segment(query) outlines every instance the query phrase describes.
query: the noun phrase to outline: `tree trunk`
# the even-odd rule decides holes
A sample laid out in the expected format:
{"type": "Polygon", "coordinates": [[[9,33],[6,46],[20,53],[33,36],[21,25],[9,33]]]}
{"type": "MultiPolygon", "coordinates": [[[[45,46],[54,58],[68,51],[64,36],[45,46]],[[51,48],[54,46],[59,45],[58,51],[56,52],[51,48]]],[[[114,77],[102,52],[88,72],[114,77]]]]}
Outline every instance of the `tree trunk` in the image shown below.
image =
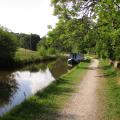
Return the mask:
{"type": "Polygon", "coordinates": [[[115,69],[116,68],[120,68],[120,61],[115,61],[114,64],[115,69]]]}

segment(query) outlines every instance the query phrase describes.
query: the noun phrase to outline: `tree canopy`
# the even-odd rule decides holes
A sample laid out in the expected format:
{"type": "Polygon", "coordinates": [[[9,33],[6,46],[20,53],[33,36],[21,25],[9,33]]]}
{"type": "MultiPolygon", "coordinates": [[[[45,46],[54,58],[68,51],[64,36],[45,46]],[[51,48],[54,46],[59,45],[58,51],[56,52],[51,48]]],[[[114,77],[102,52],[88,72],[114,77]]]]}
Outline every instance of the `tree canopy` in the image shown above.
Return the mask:
{"type": "Polygon", "coordinates": [[[16,35],[20,45],[20,47],[27,49],[33,50],[36,51],[37,49],[37,45],[41,39],[39,35],[35,34],[29,34],[19,33],[21,34],[17,33],[12,33],[15,35],[16,35]]]}
{"type": "Polygon", "coordinates": [[[54,15],[58,16],[59,20],[59,21],[56,25],[56,27],[51,30],[48,34],[46,38],[47,46],[51,46],[61,51],[64,51],[69,52],[74,51],[91,52],[97,54],[99,57],[108,58],[112,60],[120,60],[120,56],[119,52],[120,48],[120,1],[118,0],[100,0],[102,1],[96,0],[51,0],[51,3],[54,7],[54,15]]]}

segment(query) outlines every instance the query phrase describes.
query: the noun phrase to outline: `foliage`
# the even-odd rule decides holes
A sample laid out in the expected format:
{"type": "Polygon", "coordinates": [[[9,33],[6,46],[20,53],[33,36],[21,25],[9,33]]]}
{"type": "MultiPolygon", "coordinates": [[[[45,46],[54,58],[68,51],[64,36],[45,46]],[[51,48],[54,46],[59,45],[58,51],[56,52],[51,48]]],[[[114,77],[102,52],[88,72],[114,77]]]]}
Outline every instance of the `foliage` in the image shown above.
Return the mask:
{"type": "Polygon", "coordinates": [[[51,0],[51,2],[54,7],[54,14],[58,16],[59,18],[63,18],[67,19],[80,17],[89,16],[93,16],[95,14],[94,11],[95,5],[97,4],[98,0],[51,0]]]}
{"type": "Polygon", "coordinates": [[[13,58],[15,54],[17,47],[17,38],[9,32],[8,31],[3,29],[4,28],[0,28],[0,66],[5,65],[11,64],[10,63],[10,61],[14,59],[13,58]]]}
{"type": "Polygon", "coordinates": [[[38,48],[38,51],[39,55],[44,57],[48,55],[47,52],[46,48],[44,46],[40,46],[42,47],[38,48]]]}
{"type": "Polygon", "coordinates": [[[43,46],[38,46],[38,51],[39,55],[45,57],[45,56],[56,55],[57,51],[53,48],[52,47],[46,48],[42,45],[43,46]]]}
{"type": "Polygon", "coordinates": [[[55,55],[56,54],[56,50],[53,48],[51,47],[47,49],[48,54],[51,55],[55,55]]]}
{"type": "Polygon", "coordinates": [[[51,55],[47,56],[43,56],[45,55],[41,56],[38,51],[33,51],[28,49],[20,48],[16,51],[13,63],[12,62],[11,66],[16,67],[16,66],[20,67],[28,64],[35,63],[47,60],[52,60],[56,59],[56,56],[49,56],[51,55]]]}
{"type": "Polygon", "coordinates": [[[120,101],[119,103],[120,99],[120,84],[118,83],[120,83],[119,79],[120,81],[119,77],[120,79],[120,74],[119,70],[116,70],[109,65],[108,62],[109,64],[108,60],[102,60],[100,63],[102,70],[103,74],[104,72],[105,78],[105,88],[103,92],[105,93],[105,109],[106,107],[105,115],[105,119],[108,120],[106,119],[111,120],[119,120],[120,116],[120,101]]]}
{"type": "Polygon", "coordinates": [[[35,51],[29,50],[30,49],[19,48],[16,52],[14,59],[16,61],[28,61],[40,58],[39,54],[35,51]]]}
{"type": "Polygon", "coordinates": [[[120,56],[119,52],[120,48],[120,5],[119,7],[120,2],[117,0],[100,0],[102,1],[94,0],[66,0],[68,1],[60,0],[52,0],[51,2],[54,7],[54,14],[59,17],[59,21],[54,29],[48,33],[47,42],[52,46],[62,51],[70,52],[73,51],[91,52],[95,54],[95,53],[100,57],[104,58],[108,58],[112,60],[120,60],[120,56]]]}
{"type": "MultiPolygon", "coordinates": [[[[56,49],[60,51],[67,52],[72,52],[76,49],[77,51],[81,51],[83,52],[87,50],[88,46],[86,42],[87,42],[89,41],[85,40],[85,37],[88,32],[88,31],[90,28],[90,20],[86,17],[82,18],[84,19],[75,19],[74,17],[74,19],[63,21],[65,20],[60,19],[55,28],[51,30],[48,34],[46,42],[48,43],[48,46],[53,47],[55,49],[56,49]]],[[[89,43],[90,45],[90,42],[89,43]]]]}
{"type": "Polygon", "coordinates": [[[74,0],[69,0],[65,1],[61,0],[52,0],[51,2],[54,7],[54,14],[58,16],[59,18],[59,20],[57,24],[56,23],[56,27],[49,31],[47,36],[46,38],[46,42],[48,47],[52,47],[55,49],[56,49],[61,52],[80,52],[84,53],[92,51],[96,52],[93,50],[96,44],[96,42],[91,35],[94,36],[94,34],[90,31],[92,31],[93,25],[94,23],[92,19],[94,15],[93,16],[95,9],[95,5],[97,4],[97,0],[80,0],[82,1],[74,0]]]}
{"type": "Polygon", "coordinates": [[[46,47],[45,48],[49,47],[48,44],[46,36],[44,36],[44,38],[43,36],[37,45],[37,49],[42,46],[46,47]]]}
{"type": "Polygon", "coordinates": [[[37,45],[41,39],[39,35],[35,34],[31,34],[31,50],[37,50],[37,45]]]}
{"type": "Polygon", "coordinates": [[[100,2],[98,2],[98,5],[96,7],[96,11],[99,16],[97,24],[97,26],[101,26],[97,28],[97,33],[99,34],[97,40],[96,39],[97,45],[98,46],[102,46],[98,48],[98,54],[102,54],[103,56],[107,56],[106,57],[111,59],[112,60],[119,60],[120,58],[118,50],[119,50],[120,46],[119,35],[120,33],[118,32],[120,28],[120,23],[119,18],[120,20],[120,14],[117,4],[118,4],[120,3],[116,1],[107,0],[105,3],[104,1],[104,0],[100,2]]]}
{"type": "Polygon", "coordinates": [[[15,35],[16,35],[19,41],[20,45],[20,47],[27,49],[33,50],[36,51],[37,49],[37,45],[41,39],[39,35],[35,34],[32,34],[28,35],[30,34],[26,34],[20,33],[22,34],[16,33],[12,33],[15,35]]]}

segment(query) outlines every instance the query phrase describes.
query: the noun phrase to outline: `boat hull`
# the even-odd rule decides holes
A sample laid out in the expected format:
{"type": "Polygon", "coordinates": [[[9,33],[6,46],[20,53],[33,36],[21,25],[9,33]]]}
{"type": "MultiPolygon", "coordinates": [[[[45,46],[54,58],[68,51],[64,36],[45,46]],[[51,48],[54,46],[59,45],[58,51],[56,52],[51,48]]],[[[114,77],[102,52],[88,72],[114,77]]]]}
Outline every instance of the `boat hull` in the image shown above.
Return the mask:
{"type": "Polygon", "coordinates": [[[68,64],[72,65],[76,65],[76,64],[80,63],[80,61],[76,61],[73,59],[69,60],[68,59],[68,64]]]}

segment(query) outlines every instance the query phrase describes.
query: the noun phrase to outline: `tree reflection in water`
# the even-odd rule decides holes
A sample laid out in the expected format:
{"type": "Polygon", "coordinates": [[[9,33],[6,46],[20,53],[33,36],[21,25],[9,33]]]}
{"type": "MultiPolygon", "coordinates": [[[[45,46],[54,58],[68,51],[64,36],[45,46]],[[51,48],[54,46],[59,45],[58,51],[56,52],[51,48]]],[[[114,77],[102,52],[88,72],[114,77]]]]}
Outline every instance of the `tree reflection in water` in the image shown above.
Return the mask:
{"type": "Polygon", "coordinates": [[[67,62],[67,58],[60,58],[62,59],[57,59],[55,63],[54,62],[51,68],[50,66],[50,70],[52,74],[54,77],[54,78],[58,79],[56,78],[60,78],[58,77],[64,73],[66,73],[68,69],[67,62]]]}
{"type": "Polygon", "coordinates": [[[15,79],[14,80],[14,76],[15,75],[11,74],[11,72],[1,71],[3,72],[0,72],[1,73],[3,74],[0,74],[0,107],[4,106],[5,104],[9,103],[12,97],[17,91],[18,85],[15,79]]]}

